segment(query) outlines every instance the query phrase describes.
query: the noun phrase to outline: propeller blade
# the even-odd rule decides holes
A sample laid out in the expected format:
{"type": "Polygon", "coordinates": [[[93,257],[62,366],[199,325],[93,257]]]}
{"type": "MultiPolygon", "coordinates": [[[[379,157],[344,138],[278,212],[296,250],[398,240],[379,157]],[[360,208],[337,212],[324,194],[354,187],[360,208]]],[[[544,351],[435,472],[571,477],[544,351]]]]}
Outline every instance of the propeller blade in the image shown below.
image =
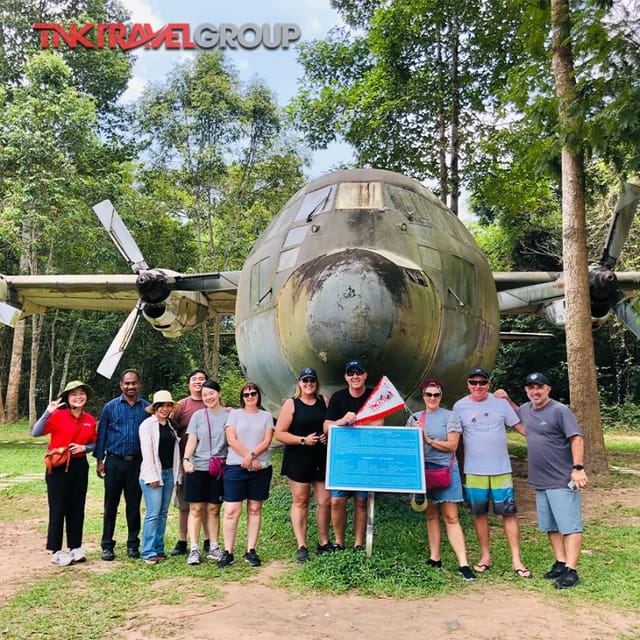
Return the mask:
{"type": "Polygon", "coordinates": [[[3,302],[0,302],[0,322],[8,326],[15,327],[21,313],[21,310],[11,306],[3,302]]]}
{"type": "Polygon", "coordinates": [[[137,244],[119,215],[110,200],[105,200],[93,206],[93,209],[100,221],[127,262],[135,273],[139,271],[148,269],[147,264],[137,244]]]}
{"type": "Polygon", "coordinates": [[[640,314],[636,313],[632,307],[632,299],[628,298],[618,303],[614,308],[616,314],[627,328],[637,337],[640,338],[640,314]]]}
{"type": "Polygon", "coordinates": [[[134,308],[121,326],[97,369],[98,373],[106,378],[111,378],[124,352],[130,341],[139,319],[142,309],[143,303],[139,300],[134,308]]]}
{"type": "Polygon", "coordinates": [[[610,269],[614,268],[629,234],[630,228],[634,218],[640,197],[640,186],[632,183],[626,183],[619,197],[617,205],[608,231],[600,264],[610,269]]]}

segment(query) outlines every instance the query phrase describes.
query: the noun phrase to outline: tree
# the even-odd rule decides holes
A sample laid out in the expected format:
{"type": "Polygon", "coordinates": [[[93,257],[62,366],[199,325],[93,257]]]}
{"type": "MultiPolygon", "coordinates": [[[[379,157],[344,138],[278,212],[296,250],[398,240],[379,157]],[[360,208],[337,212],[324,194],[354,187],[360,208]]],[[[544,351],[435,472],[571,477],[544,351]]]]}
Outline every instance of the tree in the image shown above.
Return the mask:
{"type": "Polygon", "coordinates": [[[473,147],[485,125],[479,116],[492,101],[492,87],[502,79],[502,42],[516,29],[511,13],[504,12],[498,3],[466,3],[458,1],[404,0],[388,3],[359,0],[338,0],[334,2],[347,26],[335,30],[326,40],[303,44],[300,48],[300,60],[305,69],[301,90],[292,105],[292,110],[303,129],[307,142],[314,148],[322,148],[339,136],[354,146],[359,164],[394,170],[437,183],[436,193],[457,213],[462,174],[467,182],[473,147]]]}
{"type": "MultiPolygon", "coordinates": [[[[154,86],[142,96],[138,112],[141,133],[153,157],[141,173],[144,192],[161,196],[169,211],[177,212],[192,225],[198,252],[197,264],[193,265],[197,271],[239,269],[256,238],[294,190],[300,186],[302,178],[302,160],[285,133],[278,107],[270,90],[259,81],[242,88],[236,71],[220,53],[201,53],[192,61],[174,68],[165,85],[154,86]]],[[[217,376],[220,362],[220,333],[225,319],[214,318],[212,336],[208,327],[203,328],[202,362],[207,364],[210,373],[217,376]]]]}

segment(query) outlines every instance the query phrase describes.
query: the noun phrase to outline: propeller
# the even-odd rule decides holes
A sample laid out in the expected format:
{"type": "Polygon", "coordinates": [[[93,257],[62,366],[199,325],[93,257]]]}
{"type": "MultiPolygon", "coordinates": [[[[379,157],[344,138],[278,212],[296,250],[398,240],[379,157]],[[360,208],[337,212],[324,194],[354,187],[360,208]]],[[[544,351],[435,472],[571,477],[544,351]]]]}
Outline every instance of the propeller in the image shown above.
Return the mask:
{"type": "Polygon", "coordinates": [[[600,261],[600,265],[608,269],[613,270],[625,243],[629,236],[630,228],[634,218],[640,197],[640,186],[627,182],[620,195],[618,201],[608,232],[604,245],[603,255],[600,261]]]}
{"type": "Polygon", "coordinates": [[[130,313],[125,321],[121,326],[101,362],[97,368],[97,372],[101,375],[107,378],[111,378],[120,361],[123,354],[130,341],[139,319],[142,309],[143,304],[141,300],[138,300],[134,308],[130,313]]]}
{"type": "MultiPolygon", "coordinates": [[[[116,246],[140,281],[146,283],[151,280],[147,272],[148,266],[138,246],[121,218],[109,200],[104,200],[93,207],[94,211],[116,246]]],[[[133,335],[146,301],[140,296],[134,308],[121,326],[96,371],[107,378],[111,378],[121,359],[123,354],[133,335]]]]}
{"type": "Polygon", "coordinates": [[[627,328],[640,338],[640,317],[632,307],[632,301],[620,288],[614,269],[617,261],[628,238],[630,230],[640,199],[640,186],[627,182],[621,192],[616,207],[604,244],[603,252],[599,265],[590,271],[590,290],[593,316],[605,315],[608,310],[612,309],[627,328]]]}
{"type": "Polygon", "coordinates": [[[0,322],[8,326],[15,327],[21,313],[21,310],[3,302],[0,302],[0,322]]]}

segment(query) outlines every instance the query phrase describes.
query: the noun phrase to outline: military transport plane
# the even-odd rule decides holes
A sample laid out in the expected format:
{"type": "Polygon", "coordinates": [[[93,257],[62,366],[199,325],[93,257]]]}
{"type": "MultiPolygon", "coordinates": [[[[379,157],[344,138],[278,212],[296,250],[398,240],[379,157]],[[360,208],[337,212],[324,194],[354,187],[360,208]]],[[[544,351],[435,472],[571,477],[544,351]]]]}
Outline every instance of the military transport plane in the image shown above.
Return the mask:
{"type": "MultiPolygon", "coordinates": [[[[108,378],[112,375],[141,315],[167,337],[176,337],[218,314],[235,314],[237,350],[245,375],[261,385],[266,408],[274,411],[291,392],[297,371],[308,365],[318,370],[324,393],[344,385],[343,366],[348,359],[357,358],[365,361],[371,383],[386,374],[406,399],[414,395],[426,375],[443,380],[452,396],[462,394],[467,371],[476,365],[492,368],[500,337],[499,314],[538,313],[559,327],[565,322],[562,272],[492,273],[486,259],[466,227],[432,193],[416,181],[385,170],[359,169],[334,172],[311,182],[292,197],[257,240],[241,271],[188,275],[149,266],[109,200],[94,206],[95,212],[135,274],[129,275],[0,276],[0,317],[11,326],[19,318],[53,308],[131,311],[97,370],[108,378]]],[[[602,323],[613,309],[638,336],[640,325],[628,302],[639,289],[640,272],[615,275],[613,269],[628,233],[640,195],[640,187],[628,184],[617,207],[600,263],[590,269],[591,304],[594,325],[602,323]]]]}

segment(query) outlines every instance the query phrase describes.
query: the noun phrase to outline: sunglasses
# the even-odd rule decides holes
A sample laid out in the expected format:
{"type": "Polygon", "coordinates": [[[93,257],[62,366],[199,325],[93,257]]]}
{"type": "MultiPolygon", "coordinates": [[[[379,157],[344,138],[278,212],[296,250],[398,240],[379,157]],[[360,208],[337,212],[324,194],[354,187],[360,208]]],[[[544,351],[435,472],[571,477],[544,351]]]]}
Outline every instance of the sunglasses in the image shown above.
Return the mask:
{"type": "Polygon", "coordinates": [[[302,383],[313,384],[317,382],[315,378],[307,377],[306,378],[302,378],[301,381],[302,383]]]}
{"type": "Polygon", "coordinates": [[[485,386],[489,384],[489,380],[468,380],[467,383],[472,386],[485,386]]]}
{"type": "Polygon", "coordinates": [[[258,396],[258,392],[254,390],[254,391],[245,392],[241,395],[245,398],[258,396]]]}
{"type": "Polygon", "coordinates": [[[437,398],[442,396],[442,393],[440,392],[424,392],[422,393],[423,397],[433,398],[437,398]]]}
{"type": "Polygon", "coordinates": [[[163,403],[158,403],[155,405],[157,408],[164,407],[173,407],[173,403],[169,402],[161,402],[163,403]]]}
{"type": "Polygon", "coordinates": [[[348,370],[346,374],[348,377],[359,376],[363,375],[364,373],[363,371],[355,370],[348,370]]]}

